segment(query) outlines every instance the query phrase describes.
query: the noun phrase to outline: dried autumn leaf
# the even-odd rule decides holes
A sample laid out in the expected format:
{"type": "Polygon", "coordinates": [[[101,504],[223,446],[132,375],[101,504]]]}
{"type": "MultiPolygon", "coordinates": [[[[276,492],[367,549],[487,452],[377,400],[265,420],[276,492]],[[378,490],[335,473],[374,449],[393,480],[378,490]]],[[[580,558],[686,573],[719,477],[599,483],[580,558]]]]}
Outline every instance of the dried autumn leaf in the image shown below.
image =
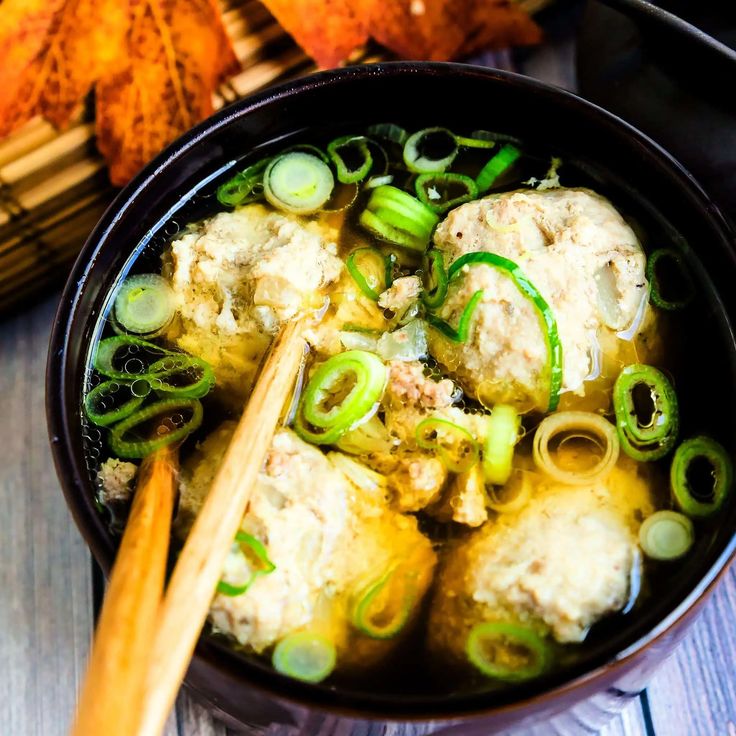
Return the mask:
{"type": "Polygon", "coordinates": [[[484,47],[529,44],[540,40],[540,30],[530,17],[507,0],[371,0],[262,0],[281,24],[320,66],[329,67],[345,60],[355,48],[363,44],[371,37],[401,57],[415,59],[446,60],[460,57],[484,47]]]}
{"type": "Polygon", "coordinates": [[[404,58],[440,61],[454,59],[483,48],[530,44],[540,41],[540,30],[528,15],[507,0],[409,0],[405,2],[384,3],[380,0],[374,0],[374,12],[371,25],[371,37],[404,58]]]}
{"type": "Polygon", "coordinates": [[[99,80],[96,91],[96,113],[98,148],[108,160],[111,182],[124,183],[173,139],[212,112],[212,92],[219,81],[237,68],[238,64],[220,20],[214,0],[132,0],[133,15],[129,31],[127,63],[122,69],[99,80]]]}
{"type": "Polygon", "coordinates": [[[346,59],[354,49],[364,44],[369,37],[364,10],[365,0],[292,0],[263,0],[264,4],[276,18],[280,24],[319,65],[326,68],[335,66],[346,59]]]}
{"type": "Polygon", "coordinates": [[[110,70],[124,52],[125,30],[127,26],[127,4],[118,0],[4,0],[0,6],[0,46],[3,62],[0,66],[0,135],[5,135],[34,116],[41,115],[57,126],[66,125],[93,83],[110,70]]]}

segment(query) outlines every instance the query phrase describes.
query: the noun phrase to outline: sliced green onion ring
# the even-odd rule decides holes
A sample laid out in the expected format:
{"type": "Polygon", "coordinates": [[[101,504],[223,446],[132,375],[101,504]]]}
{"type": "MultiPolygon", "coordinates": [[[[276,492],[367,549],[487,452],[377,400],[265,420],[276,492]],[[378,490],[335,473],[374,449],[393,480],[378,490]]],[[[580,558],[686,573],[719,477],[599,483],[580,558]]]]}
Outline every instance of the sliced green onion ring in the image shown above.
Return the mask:
{"type": "Polygon", "coordinates": [[[489,137],[485,137],[484,135],[475,135],[478,134],[488,133],[483,131],[477,131],[469,137],[455,136],[455,139],[458,145],[462,147],[482,149],[489,149],[495,147],[495,140],[489,137]]]}
{"type": "Polygon", "coordinates": [[[377,639],[390,639],[397,635],[404,627],[409,619],[416,597],[416,592],[411,575],[394,566],[360,592],[352,613],[352,624],[365,635],[377,639]]]}
{"type": "Polygon", "coordinates": [[[379,208],[388,209],[400,214],[422,226],[425,230],[430,231],[439,221],[437,214],[410,194],[394,186],[384,185],[375,189],[372,193],[368,203],[368,208],[372,211],[379,208]]]}
{"type": "Polygon", "coordinates": [[[626,454],[638,461],[652,461],[661,458],[671,450],[676,442],[679,426],[678,400],[674,389],[665,375],[654,367],[642,364],[632,364],[623,368],[614,385],[613,398],[617,429],[622,448],[626,454]],[[647,406],[641,407],[642,398],[647,402],[647,406]],[[642,417],[642,411],[649,415],[642,417]]]}
{"type": "Polygon", "coordinates": [[[533,442],[533,459],[538,468],[558,482],[574,485],[585,485],[606,477],[614,467],[618,459],[620,447],[616,428],[607,420],[598,414],[584,411],[564,411],[549,415],[538,425],[533,442]],[[574,470],[562,467],[555,460],[552,455],[553,440],[558,439],[558,447],[567,439],[584,439],[587,443],[595,445],[600,449],[600,456],[594,464],[587,468],[574,470]]]}
{"type": "Polygon", "coordinates": [[[444,256],[442,252],[433,248],[426,254],[424,262],[424,290],[422,296],[422,300],[426,307],[430,309],[437,309],[443,304],[447,294],[448,286],[448,279],[447,272],[444,266],[444,256]]]}
{"type": "Polygon", "coordinates": [[[360,350],[350,350],[333,356],[319,366],[310,379],[302,395],[295,420],[294,430],[306,441],[316,444],[333,444],[345,433],[367,419],[375,412],[384,390],[387,379],[387,369],[379,357],[372,353],[360,350]]]}
{"type": "Polygon", "coordinates": [[[453,328],[450,324],[435,315],[428,313],[425,317],[426,321],[450,340],[458,343],[462,343],[466,342],[469,336],[470,326],[474,312],[484,295],[484,290],[476,290],[467,303],[459,319],[457,328],[453,328]]]}
{"type": "Polygon", "coordinates": [[[478,194],[477,183],[470,177],[459,173],[442,173],[428,173],[419,175],[415,181],[415,189],[418,199],[438,214],[442,214],[458,205],[476,198],[478,194]]]}
{"type": "Polygon", "coordinates": [[[263,195],[263,173],[273,158],[265,158],[250,166],[238,173],[229,180],[218,187],[216,195],[219,202],[224,205],[233,207],[260,199],[263,195]]]}
{"type": "Polygon", "coordinates": [[[450,130],[440,127],[433,127],[418,131],[408,137],[404,145],[403,154],[404,163],[410,171],[417,173],[443,172],[452,164],[458,152],[458,144],[455,136],[450,130]],[[449,150],[436,157],[428,155],[425,150],[429,144],[437,144],[440,139],[440,147],[449,145],[449,150]]]}
{"type": "Polygon", "coordinates": [[[151,365],[144,377],[150,382],[157,392],[173,396],[187,398],[201,398],[208,394],[215,384],[215,376],[212,368],[206,361],[193,356],[182,354],[174,354],[165,357],[151,365]],[[194,376],[194,380],[181,385],[181,378],[194,376]]]}
{"type": "Polygon", "coordinates": [[[322,635],[307,631],[303,631],[288,635],[277,643],[272,656],[272,662],[274,669],[280,673],[302,681],[313,683],[321,682],[331,674],[336,664],[336,650],[333,642],[322,635]]]}
{"type": "Polygon", "coordinates": [[[404,128],[392,123],[381,123],[369,126],[366,132],[370,135],[380,138],[386,139],[394,143],[403,145],[408,137],[408,133],[404,128]]]}
{"type": "Polygon", "coordinates": [[[448,277],[450,281],[460,273],[464,267],[477,264],[484,264],[505,272],[512,280],[521,293],[525,295],[536,307],[548,348],[548,369],[550,376],[550,396],[548,406],[548,412],[555,411],[559,403],[559,397],[563,376],[562,363],[563,359],[562,344],[559,338],[556,320],[552,311],[545,299],[516,263],[502,256],[492,253],[480,251],[468,253],[455,260],[451,265],[448,272],[448,277]]]}
{"type": "Polygon", "coordinates": [[[455,473],[467,472],[479,459],[479,446],[471,434],[464,428],[452,422],[434,417],[429,417],[418,424],[416,430],[416,441],[419,448],[435,451],[448,469],[455,473]]]}
{"type": "Polygon", "coordinates": [[[330,199],[334,186],[334,178],[328,165],[318,157],[310,153],[295,151],[277,156],[266,168],[263,179],[265,197],[274,207],[296,214],[308,214],[317,211],[330,199]]]}
{"type": "Polygon", "coordinates": [[[480,623],[473,626],[468,636],[465,649],[468,659],[482,674],[495,679],[510,682],[524,681],[539,676],[546,669],[549,659],[549,647],[541,637],[530,628],[515,623],[497,621],[480,623]]]}
{"type": "Polygon", "coordinates": [[[158,332],[170,324],[176,312],[175,297],[169,282],[159,274],[138,274],[129,277],[118,287],[114,304],[114,315],[119,325],[128,332],[143,335],[158,332]]]}
{"type": "Polygon", "coordinates": [[[164,357],[179,354],[163,348],[153,343],[131,335],[117,335],[100,341],[97,345],[93,360],[93,366],[100,373],[108,377],[121,380],[132,381],[142,377],[147,373],[151,363],[164,357]],[[140,370],[119,370],[116,366],[116,362],[122,360],[123,356],[126,360],[122,367],[126,368],[131,361],[135,364],[131,367],[137,368],[140,364],[140,370]],[[128,353],[124,356],[120,355],[121,349],[126,349],[128,353]]]}
{"type": "Polygon", "coordinates": [[[351,252],[346,261],[346,267],[349,273],[363,294],[376,302],[380,294],[388,287],[386,282],[387,270],[387,263],[382,253],[373,247],[363,247],[351,252]]]}
{"type": "Polygon", "coordinates": [[[475,179],[479,194],[484,194],[491,188],[498,178],[512,166],[521,155],[521,150],[510,144],[505,144],[501,148],[484,166],[475,179]]]}
{"type": "Polygon", "coordinates": [[[646,276],[650,286],[650,299],[651,303],[663,310],[672,311],[678,310],[687,306],[695,296],[696,290],[688,269],[683,260],[682,254],[672,248],[663,248],[654,251],[647,259],[646,270],[646,276]],[[681,293],[677,299],[667,299],[662,294],[661,282],[658,270],[668,262],[674,269],[673,273],[679,282],[678,286],[681,293]]]}
{"type": "Polygon", "coordinates": [[[99,426],[108,426],[129,416],[141,405],[150,391],[150,385],[143,379],[139,379],[142,390],[140,396],[133,392],[133,382],[110,380],[101,383],[89,391],[84,398],[85,413],[89,420],[99,426]],[[100,404],[104,403],[108,398],[113,397],[121,391],[126,392],[131,396],[128,400],[114,408],[103,412],[100,404]]]}
{"type": "Polygon", "coordinates": [[[266,549],[262,542],[250,534],[240,530],[235,534],[235,542],[242,553],[250,563],[254,559],[259,566],[253,570],[249,579],[242,585],[232,585],[222,580],[218,581],[217,592],[230,597],[235,597],[245,594],[258,577],[269,574],[276,570],[276,566],[270,560],[266,549]]]}
{"type": "Polygon", "coordinates": [[[327,152],[337,172],[337,179],[343,183],[356,183],[362,181],[368,174],[373,164],[373,159],[367,145],[368,139],[363,136],[347,135],[335,139],[328,144],[327,152]],[[346,161],[346,157],[351,158],[356,157],[358,162],[346,161]]]}
{"type": "Polygon", "coordinates": [[[381,240],[414,250],[422,252],[426,249],[433,229],[439,220],[438,214],[409,194],[391,185],[382,185],[373,189],[365,209],[359,217],[359,223],[376,237],[381,240]]]}
{"type": "Polygon", "coordinates": [[[109,439],[110,449],[115,456],[128,458],[143,458],[164,447],[183,440],[201,425],[203,414],[202,406],[198,400],[177,398],[159,401],[133,413],[112,427],[109,439]],[[155,431],[157,436],[153,439],[126,439],[126,435],[140,425],[148,422],[157,417],[162,418],[155,431]],[[191,419],[180,423],[171,421],[173,416],[180,416],[180,412],[191,412],[191,419]],[[165,424],[166,418],[170,420],[170,427],[165,424]]]}
{"type": "Polygon", "coordinates": [[[486,439],[483,450],[483,470],[486,483],[494,485],[504,485],[508,480],[512,471],[512,464],[515,446],[518,441],[521,419],[515,408],[509,405],[497,404],[493,409],[488,422],[486,439]]]}
{"type": "Polygon", "coordinates": [[[694,528],[690,519],[683,514],[668,509],[653,513],[642,524],[639,531],[639,540],[641,548],[649,558],[664,561],[679,559],[687,553],[694,543],[694,528]]]}
{"type": "Polygon", "coordinates": [[[707,436],[697,436],[682,442],[675,451],[670,472],[670,483],[675,502],[682,512],[691,517],[702,518],[714,515],[723,505],[733,485],[733,466],[729,455],[720,443],[707,436]],[[696,484],[700,485],[704,479],[710,485],[707,495],[700,495],[699,490],[692,487],[696,484]]]}

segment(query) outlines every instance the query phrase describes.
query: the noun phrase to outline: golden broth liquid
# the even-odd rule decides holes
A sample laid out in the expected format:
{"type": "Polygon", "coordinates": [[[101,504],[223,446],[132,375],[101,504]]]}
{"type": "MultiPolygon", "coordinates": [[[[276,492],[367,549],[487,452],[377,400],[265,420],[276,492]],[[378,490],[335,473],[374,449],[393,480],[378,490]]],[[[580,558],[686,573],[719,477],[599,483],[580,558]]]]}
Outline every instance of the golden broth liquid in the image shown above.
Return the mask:
{"type": "MultiPolygon", "coordinates": [[[[352,666],[337,670],[330,681],[360,691],[384,693],[441,694],[462,691],[482,691],[514,686],[459,668],[448,679],[446,663],[426,647],[428,611],[434,592],[430,589],[412,633],[393,648],[356,636],[352,641],[352,666]]],[[[558,411],[575,410],[595,412],[612,419],[611,388],[623,365],[645,363],[658,366],[672,377],[679,392],[682,360],[683,333],[691,334],[699,319],[658,312],[654,316],[648,307],[643,330],[632,339],[624,339],[607,330],[598,334],[599,351],[594,361],[594,375],[586,382],[584,396],[563,393],[558,411]]],[[[630,602],[623,611],[595,624],[583,644],[553,645],[555,660],[552,669],[575,665],[600,648],[613,632],[621,631],[665,587],[674,571],[672,566],[647,561],[642,580],[632,578],[630,602]]],[[[669,459],[644,465],[622,454],[610,482],[621,506],[643,517],[654,509],[670,507],[667,479],[669,459]],[[642,484],[650,489],[644,500],[642,484]]],[[[339,256],[344,260],[354,249],[368,245],[397,256],[395,277],[415,272],[422,265],[419,256],[380,242],[356,225],[357,214],[364,206],[368,194],[362,191],[352,205],[344,210],[310,217],[326,229],[338,231],[339,256]]],[[[632,215],[645,249],[657,248],[667,236],[657,218],[648,211],[637,211],[637,200],[618,189],[615,181],[563,161],[560,172],[563,186],[588,186],[611,199],[625,216],[632,215]]],[[[203,400],[205,418],[201,428],[184,442],[181,453],[184,464],[206,437],[225,420],[238,419],[237,403],[216,389],[203,400]]],[[[531,501],[549,485],[549,479],[536,469],[532,458],[532,436],[543,416],[527,411],[523,417],[523,437],[515,449],[514,467],[531,483],[531,501]]],[[[446,550],[462,542],[475,532],[455,522],[441,522],[421,510],[418,514],[420,529],[430,537],[441,561],[446,550]]],[[[553,448],[558,466],[571,471],[588,469],[599,459],[600,447],[583,437],[571,437],[553,448]]],[[[524,156],[510,174],[503,176],[490,193],[520,188],[529,176],[543,177],[549,163],[548,153],[522,145],[524,156]]],[[[171,274],[170,237],[163,233],[142,250],[131,271],[171,274]]],[[[101,463],[109,454],[104,431],[84,423],[89,472],[93,480],[101,463]]],[[[209,193],[177,218],[178,223],[190,223],[224,210],[209,193]]],[[[323,320],[338,320],[348,273],[327,291],[331,299],[323,320]]],[[[475,174],[493,152],[465,151],[454,170],[475,174]]],[[[361,324],[375,329],[387,324],[383,313],[374,303],[366,302],[359,310],[361,324]]],[[[470,414],[489,414],[483,403],[464,394],[455,405],[470,414]]],[[[97,327],[97,340],[113,335],[112,322],[108,312],[97,327]]],[[[345,597],[334,599],[324,619],[334,617],[334,609],[348,610],[349,600],[345,597]]],[[[155,341],[168,346],[179,336],[177,323],[155,341]]],[[[256,366],[269,342],[265,338],[252,346],[252,362],[256,366]]],[[[442,367],[427,357],[427,374],[443,377],[442,367]]],[[[112,506],[111,511],[118,530],[126,510],[112,506]]],[[[90,365],[88,388],[102,381],[90,365]]],[[[504,523],[513,523],[514,515],[524,514],[524,508],[507,513],[504,523]]],[[[313,352],[308,359],[305,375],[309,374],[310,363],[322,357],[313,352]]],[[[215,634],[215,638],[237,648],[232,639],[215,634]]],[[[502,488],[494,501],[505,501],[502,488]]],[[[493,524],[496,514],[491,510],[488,524],[493,524]]],[[[679,397],[686,406],[689,399],[683,394],[679,397]]]]}

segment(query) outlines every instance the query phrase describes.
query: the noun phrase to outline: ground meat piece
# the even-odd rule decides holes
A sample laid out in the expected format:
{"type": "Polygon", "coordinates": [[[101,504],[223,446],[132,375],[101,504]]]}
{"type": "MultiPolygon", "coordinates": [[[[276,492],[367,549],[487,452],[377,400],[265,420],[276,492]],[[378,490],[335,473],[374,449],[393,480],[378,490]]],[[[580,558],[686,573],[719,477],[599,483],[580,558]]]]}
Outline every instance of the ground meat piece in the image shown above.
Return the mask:
{"type": "Polygon", "coordinates": [[[374,466],[379,465],[386,476],[390,490],[393,492],[395,505],[398,510],[406,512],[414,512],[422,509],[438,500],[448,476],[446,468],[439,459],[425,453],[409,451],[385,457],[380,463],[374,461],[374,466]]]}
{"type": "Polygon", "coordinates": [[[422,289],[422,283],[418,276],[406,276],[395,279],[390,287],[380,294],[378,301],[378,305],[384,309],[388,309],[398,314],[403,313],[413,302],[417,300],[422,289]]]}
{"type": "Polygon", "coordinates": [[[564,486],[543,481],[534,489],[531,501],[517,513],[501,514],[452,548],[438,577],[429,626],[432,646],[459,659],[463,657],[467,634],[474,624],[485,621],[502,620],[518,621],[564,643],[583,641],[590,626],[603,617],[621,609],[629,600],[631,575],[641,565],[637,537],[640,519],[653,511],[648,482],[634,469],[616,468],[607,479],[588,486],[564,486]]]}
{"type": "MultiPolygon", "coordinates": [[[[496,194],[454,208],[435,231],[434,242],[449,264],[469,252],[486,251],[506,257],[516,263],[549,305],[556,319],[563,356],[563,390],[581,395],[585,392],[584,382],[591,372],[599,332],[624,330],[637,323],[646,298],[645,256],[635,234],[609,201],[589,190],[557,188],[546,191],[523,190],[496,194]]],[[[505,272],[488,264],[469,265],[453,280],[438,315],[456,325],[471,296],[479,290],[484,294],[474,313],[469,338],[463,343],[455,343],[434,330],[430,331],[430,353],[472,395],[479,397],[487,404],[510,403],[546,411],[549,398],[548,346],[537,308],[505,272]]]]}
{"type": "Polygon", "coordinates": [[[218,387],[226,389],[223,396],[240,406],[251,387],[261,361],[282,321],[291,318],[302,308],[318,308],[325,300],[325,288],[339,277],[343,269],[342,261],[337,256],[336,233],[315,222],[306,222],[296,217],[272,211],[259,204],[253,204],[228,212],[222,212],[203,222],[174,241],[171,248],[172,284],[180,317],[178,333],[170,338],[183,349],[208,361],[214,367],[218,387]]]}
{"type": "Polygon", "coordinates": [[[444,379],[437,381],[424,375],[424,367],[422,363],[410,361],[391,361],[389,365],[389,379],[386,391],[386,403],[404,407],[408,405],[418,407],[436,409],[450,406],[453,402],[456,391],[455,385],[451,379],[444,379]]]}
{"type": "MultiPolygon", "coordinates": [[[[237,596],[215,595],[209,618],[215,628],[232,636],[249,651],[262,652],[290,633],[315,626],[336,644],[340,666],[360,665],[385,655],[402,637],[383,641],[360,635],[349,621],[355,595],[398,563],[411,571],[416,587],[416,611],[431,581],[436,558],[430,541],[419,531],[415,518],[397,513],[382,494],[368,493],[358,486],[319,449],[299,439],[290,429],[277,432],[241,523],[241,529],[262,542],[275,569],[256,578],[245,593],[237,596]]],[[[181,469],[178,532],[183,535],[203,503],[235,426],[227,421],[211,434],[181,469]]],[[[252,579],[253,563],[236,543],[231,550],[223,571],[223,581],[240,587],[252,579]]]]}
{"type": "Polygon", "coordinates": [[[129,502],[134,491],[133,484],[138,468],[135,464],[110,457],[104,462],[98,471],[97,478],[100,488],[100,500],[104,504],[129,502]]]}

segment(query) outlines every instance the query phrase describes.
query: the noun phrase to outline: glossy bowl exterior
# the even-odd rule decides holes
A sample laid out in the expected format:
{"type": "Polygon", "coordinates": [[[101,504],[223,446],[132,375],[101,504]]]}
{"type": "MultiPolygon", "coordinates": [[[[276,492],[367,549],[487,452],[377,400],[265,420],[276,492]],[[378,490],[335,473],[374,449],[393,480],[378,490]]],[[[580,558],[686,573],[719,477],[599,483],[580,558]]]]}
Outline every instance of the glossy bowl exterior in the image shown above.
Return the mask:
{"type": "MultiPolygon", "coordinates": [[[[217,114],[175,142],[121,192],[88,240],[64,292],[51,341],[47,381],[49,427],[58,474],[74,518],[103,570],[110,571],[116,545],[95,505],[94,493],[84,461],[79,412],[84,359],[105,296],[135,246],[175,213],[183,193],[192,191],[205,178],[230,166],[246,150],[300,130],[394,119],[417,128],[431,124],[466,129],[466,118],[493,130],[512,131],[521,139],[538,139],[541,124],[550,146],[636,177],[636,188],[645,193],[696,250],[723,300],[724,313],[736,316],[734,237],[714,206],[688,174],[654,143],[620,120],[570,94],[520,76],[469,66],[448,64],[396,63],[349,68],[317,74],[243,100],[217,114]]],[[[682,634],[685,624],[736,550],[736,511],[732,506],[714,543],[665,599],[637,618],[636,623],[591,653],[583,665],[503,693],[424,698],[390,697],[295,682],[244,658],[213,639],[202,637],[186,682],[222,714],[238,722],[302,722],[308,712],[331,712],[359,719],[436,721],[443,733],[485,734],[552,718],[559,733],[574,733],[577,719],[590,724],[642,688],[654,668],[682,634]],[[593,696],[593,700],[558,718],[552,717],[593,696]]],[[[726,329],[732,375],[734,342],[730,329],[726,329]]]]}

